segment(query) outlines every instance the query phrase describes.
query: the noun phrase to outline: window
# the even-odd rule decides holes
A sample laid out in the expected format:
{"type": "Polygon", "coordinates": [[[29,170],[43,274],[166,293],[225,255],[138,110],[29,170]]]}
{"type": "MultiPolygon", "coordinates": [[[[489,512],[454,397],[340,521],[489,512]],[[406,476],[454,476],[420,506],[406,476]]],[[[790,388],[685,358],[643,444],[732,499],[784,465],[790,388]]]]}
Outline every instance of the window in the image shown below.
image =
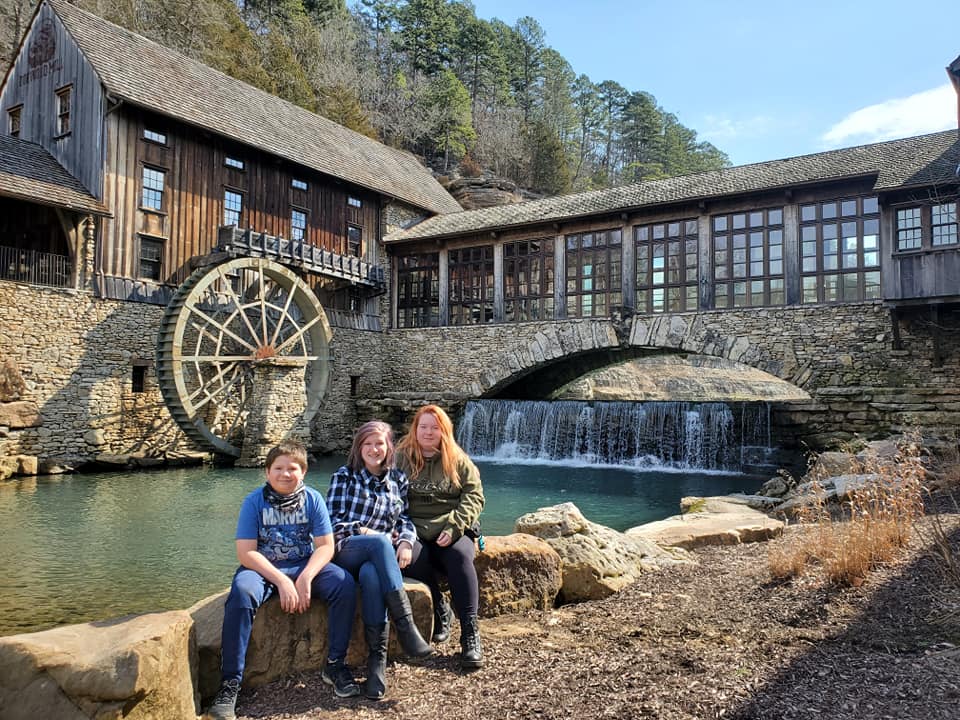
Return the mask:
{"type": "Polygon", "coordinates": [[[165,171],[145,166],[143,166],[141,207],[160,211],[164,210],[164,199],[165,171]]]}
{"type": "Polygon", "coordinates": [[[358,208],[362,208],[362,202],[359,198],[352,196],[347,196],[347,205],[351,207],[358,208]]]}
{"type": "Polygon", "coordinates": [[[634,231],[636,246],[637,280],[636,287],[636,309],[638,314],[642,314],[696,310],[698,305],[698,224],[695,219],[637,226],[634,231]]]}
{"type": "Polygon", "coordinates": [[[22,105],[8,109],[8,134],[13,137],[18,137],[20,134],[22,118],[22,105]]]}
{"type": "Polygon", "coordinates": [[[450,324],[459,325],[481,324],[493,321],[493,296],[494,284],[493,247],[489,245],[469,248],[451,249],[448,253],[450,324]]]}
{"type": "Polygon", "coordinates": [[[398,316],[398,327],[419,327],[439,325],[439,253],[425,253],[397,257],[398,275],[398,300],[397,304],[398,316]]]}
{"type": "Polygon", "coordinates": [[[291,214],[291,232],[290,236],[292,240],[301,242],[305,240],[307,224],[307,215],[306,211],[296,209],[292,209],[291,214]]]}
{"type": "Polygon", "coordinates": [[[57,99],[57,135],[67,135],[71,130],[71,106],[72,86],[69,85],[56,91],[57,99]]]}
{"type": "Polygon", "coordinates": [[[142,365],[133,365],[132,370],[131,387],[132,393],[145,393],[147,367],[142,365]]]}
{"type": "Polygon", "coordinates": [[[243,197],[241,193],[227,189],[224,193],[224,220],[223,224],[226,226],[240,226],[243,203],[243,197]]]}
{"type": "Polygon", "coordinates": [[[161,272],[163,249],[163,242],[159,240],[140,236],[139,273],[139,277],[151,280],[158,281],[161,279],[161,272]]]}
{"type": "Polygon", "coordinates": [[[566,236],[566,309],[568,317],[601,317],[610,315],[612,307],[622,303],[621,275],[621,257],[622,231],[618,229],[566,236]]]}
{"type": "Polygon", "coordinates": [[[925,249],[936,249],[944,246],[955,247],[960,241],[960,234],[958,234],[958,201],[951,201],[912,207],[898,208],[896,212],[896,250],[900,252],[925,249]]]}
{"type": "Polygon", "coordinates": [[[166,134],[149,128],[144,128],[143,133],[143,139],[163,145],[166,145],[167,141],[166,134]]]}
{"type": "Polygon", "coordinates": [[[712,220],[712,237],[714,292],[714,308],[753,307],[785,304],[783,248],[784,237],[782,208],[770,208],[748,212],[714,216],[712,220]]]}
{"type": "Polygon", "coordinates": [[[357,257],[362,257],[362,229],[359,227],[348,223],[347,230],[348,254],[357,257]]]}
{"type": "Polygon", "coordinates": [[[830,201],[802,206],[800,231],[802,288],[801,303],[825,303],[850,302],[880,297],[880,285],[879,202],[874,196],[830,201]]]}
{"type": "Polygon", "coordinates": [[[511,321],[550,320],[554,318],[554,277],[555,273],[554,252],[554,238],[543,238],[505,243],[503,247],[504,257],[504,320],[511,321]]]}
{"type": "Polygon", "coordinates": [[[225,156],[225,166],[240,170],[245,170],[245,165],[244,161],[230,156],[225,156]]]}
{"type": "Polygon", "coordinates": [[[291,182],[291,187],[298,190],[307,191],[309,188],[308,183],[304,180],[293,178],[291,182]]]}

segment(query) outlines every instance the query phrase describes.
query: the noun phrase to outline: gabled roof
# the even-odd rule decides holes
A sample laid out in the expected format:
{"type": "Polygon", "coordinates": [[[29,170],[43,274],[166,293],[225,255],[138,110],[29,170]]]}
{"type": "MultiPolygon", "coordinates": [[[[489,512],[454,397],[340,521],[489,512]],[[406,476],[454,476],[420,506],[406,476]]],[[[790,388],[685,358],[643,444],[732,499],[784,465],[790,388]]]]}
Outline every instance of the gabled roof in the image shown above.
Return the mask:
{"type": "Polygon", "coordinates": [[[60,0],[44,0],[60,18],[109,93],[117,98],[221,135],[320,172],[400,200],[433,213],[460,212],[460,206],[413,155],[389,147],[316,114],[256,88],[60,0]]]}
{"type": "Polygon", "coordinates": [[[383,239],[388,243],[462,235],[566,220],[604,213],[624,212],[657,205],[713,199],[724,196],[808,185],[812,183],[858,177],[875,177],[873,189],[877,191],[913,186],[957,181],[956,170],[960,161],[960,138],[956,129],[929,135],[735,167],[709,172],[525,202],[460,212],[454,215],[432,217],[410,228],[392,233],[383,239]]]}
{"type": "Polygon", "coordinates": [[[6,135],[0,135],[0,196],[10,197],[39,204],[53,206],[110,217],[111,212],[93,196],[43,147],[34,143],[6,135]]]}

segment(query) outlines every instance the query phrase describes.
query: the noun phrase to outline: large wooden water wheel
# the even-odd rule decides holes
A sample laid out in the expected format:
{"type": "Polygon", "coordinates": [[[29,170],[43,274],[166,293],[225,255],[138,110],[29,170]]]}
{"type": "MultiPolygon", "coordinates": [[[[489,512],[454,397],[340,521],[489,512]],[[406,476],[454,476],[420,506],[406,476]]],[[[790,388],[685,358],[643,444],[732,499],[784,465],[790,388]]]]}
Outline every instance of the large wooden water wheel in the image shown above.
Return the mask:
{"type": "Polygon", "coordinates": [[[181,286],[166,309],[158,335],[157,368],[159,386],[167,408],[185,433],[202,447],[227,455],[240,456],[255,363],[277,358],[306,365],[306,411],[303,418],[307,422],[317,412],[326,389],[329,373],[328,345],[331,333],[324,311],[309,286],[292,271],[273,261],[256,258],[240,258],[196,270],[181,286]]]}

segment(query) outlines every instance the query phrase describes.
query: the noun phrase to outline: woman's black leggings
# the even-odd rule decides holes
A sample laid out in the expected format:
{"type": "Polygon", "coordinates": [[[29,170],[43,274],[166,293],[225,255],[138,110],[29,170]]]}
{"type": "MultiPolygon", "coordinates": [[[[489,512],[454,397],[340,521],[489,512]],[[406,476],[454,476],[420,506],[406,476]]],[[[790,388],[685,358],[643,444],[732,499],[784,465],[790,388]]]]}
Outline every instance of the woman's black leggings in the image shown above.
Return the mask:
{"type": "Polygon", "coordinates": [[[435,609],[440,601],[440,591],[438,583],[438,576],[445,576],[449,585],[453,604],[459,618],[473,617],[477,615],[479,599],[478,579],[474,565],[475,551],[474,541],[465,535],[449,546],[440,548],[435,542],[418,540],[414,545],[411,564],[402,571],[404,575],[425,583],[430,588],[435,609]]]}

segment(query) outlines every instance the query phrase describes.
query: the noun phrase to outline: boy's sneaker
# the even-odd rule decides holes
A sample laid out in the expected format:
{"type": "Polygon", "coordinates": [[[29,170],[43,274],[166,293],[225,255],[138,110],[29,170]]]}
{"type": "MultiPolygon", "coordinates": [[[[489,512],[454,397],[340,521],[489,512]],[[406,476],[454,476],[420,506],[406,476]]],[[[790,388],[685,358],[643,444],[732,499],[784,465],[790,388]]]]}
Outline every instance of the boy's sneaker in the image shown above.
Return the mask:
{"type": "Polygon", "coordinates": [[[234,679],[225,681],[221,684],[220,688],[211,705],[207,708],[206,715],[211,720],[236,720],[235,708],[240,687],[240,682],[234,679]]]}
{"type": "Polygon", "coordinates": [[[356,696],[361,693],[361,689],[353,677],[349,668],[343,660],[338,661],[328,661],[323,669],[321,677],[324,682],[334,687],[335,694],[339,697],[344,698],[356,696]]]}

